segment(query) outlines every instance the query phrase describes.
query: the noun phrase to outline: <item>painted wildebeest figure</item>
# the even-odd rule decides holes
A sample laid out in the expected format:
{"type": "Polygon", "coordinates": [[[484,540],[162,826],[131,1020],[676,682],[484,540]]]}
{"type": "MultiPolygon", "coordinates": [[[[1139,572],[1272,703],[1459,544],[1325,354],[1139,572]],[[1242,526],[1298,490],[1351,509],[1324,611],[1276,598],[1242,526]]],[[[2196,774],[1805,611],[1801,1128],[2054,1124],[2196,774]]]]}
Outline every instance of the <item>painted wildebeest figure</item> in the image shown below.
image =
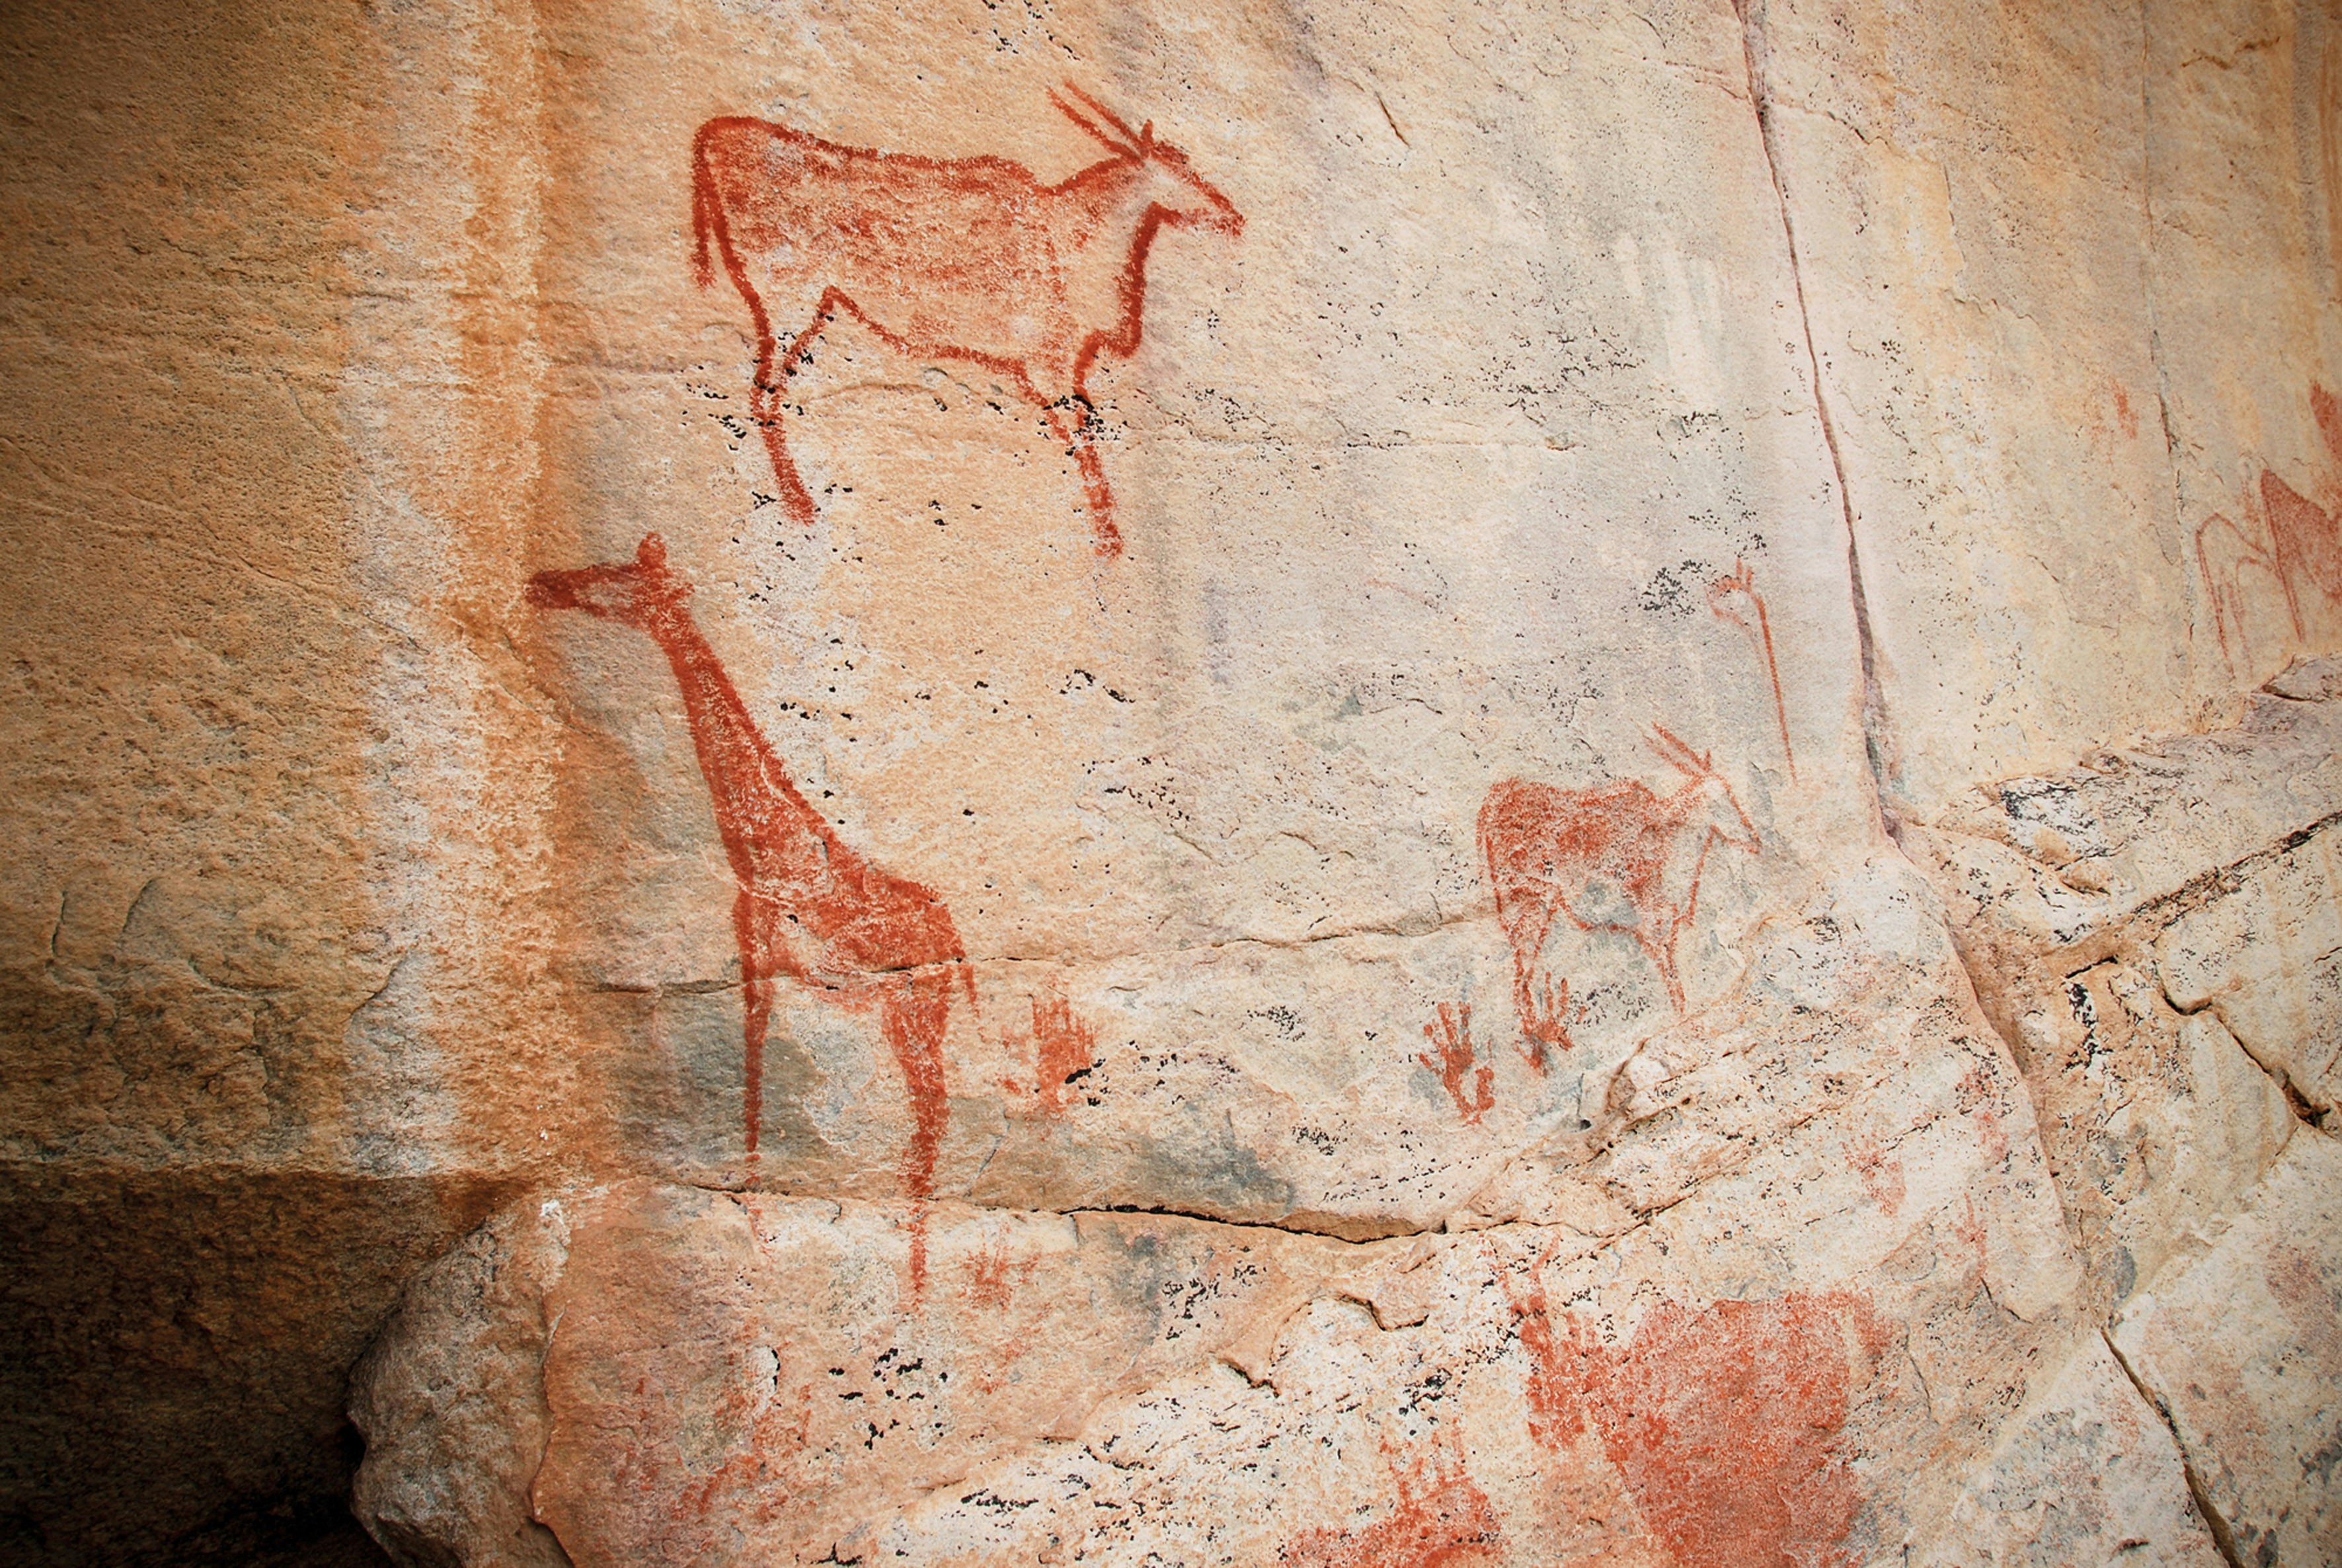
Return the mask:
{"type": "Polygon", "coordinates": [[[1570,1050],[1567,980],[1539,979],[1537,963],[1558,916],[1583,931],[1612,931],[1630,936],[1656,969],[1677,1014],[1686,1004],[1675,955],[1679,937],[1695,917],[1699,887],[1710,852],[1721,843],[1756,854],[1760,836],[1708,754],[1698,753],[1665,728],[1654,726],[1649,744],[1685,780],[1674,792],[1662,796],[1636,779],[1572,790],[1510,778],[1493,786],[1478,815],[1478,835],[1499,917],[1514,954],[1516,1008],[1533,1065],[1545,1066],[1546,1047],[1570,1050]]]}
{"type": "MultiPolygon", "coordinates": [[[[878,1017],[880,1031],[903,1077],[915,1124],[903,1174],[913,1198],[928,1199],[948,1114],[943,1047],[956,984],[976,1003],[973,974],[948,910],[930,889],[872,867],[801,795],[688,610],[692,584],[670,570],[663,540],[646,534],[632,560],[535,575],[526,596],[539,609],[575,609],[640,629],[665,653],[680,688],[698,760],[738,890],[733,914],[743,975],[746,1149],[752,1167],[757,1158],[762,1114],[762,1059],[778,977],[789,977],[878,1017]]],[[[915,1290],[924,1282],[924,1228],[914,1232],[912,1269],[915,1290]]]]}
{"type": "Polygon", "coordinates": [[[1070,85],[1051,102],[1111,155],[1052,185],[1001,157],[942,159],[838,145],[782,125],[744,116],[712,119],[697,131],[694,154],[695,271],[703,287],[712,280],[711,249],[748,306],[758,343],[749,411],[767,446],[784,504],[801,524],[813,524],[816,505],[788,450],[782,424],[787,388],[826,325],[844,311],[905,355],[980,365],[1036,407],[1079,465],[1097,550],[1111,557],[1121,546],[1100,454],[1089,382],[1102,357],[1131,355],[1140,343],[1150,248],[1164,227],[1241,232],[1243,218],[1227,197],[1196,173],[1183,151],[1156,139],[1151,121],[1136,130],[1070,85]]]}

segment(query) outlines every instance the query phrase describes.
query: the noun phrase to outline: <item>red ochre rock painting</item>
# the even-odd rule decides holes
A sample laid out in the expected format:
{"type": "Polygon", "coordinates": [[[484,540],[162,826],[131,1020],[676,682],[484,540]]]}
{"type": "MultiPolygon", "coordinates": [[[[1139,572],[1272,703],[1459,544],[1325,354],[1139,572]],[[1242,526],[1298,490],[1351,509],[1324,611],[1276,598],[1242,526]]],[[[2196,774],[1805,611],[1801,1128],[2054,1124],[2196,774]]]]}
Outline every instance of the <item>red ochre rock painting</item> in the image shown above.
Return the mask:
{"type": "Polygon", "coordinates": [[[1576,1314],[1552,1314],[1540,1282],[1526,1286],[1501,1273],[1529,1366],[1526,1393],[1532,1438],[1556,1453],[1591,1427],[1626,1483],[1645,1524],[1679,1563],[1705,1568],[1793,1568],[1852,1561],[1840,1548],[1861,1502],[1838,1440],[1851,1404],[1893,1336],[1865,1298],[1856,1293],[1793,1294],[1769,1301],[1724,1301],[1700,1312],[1669,1302],[1646,1313],[1627,1345],[1605,1347],[1576,1314]]]}
{"type": "Polygon", "coordinates": [[[1495,1561],[1501,1555],[1504,1532],[1490,1500],[1465,1471],[1461,1454],[1442,1443],[1395,1475],[1398,1502],[1391,1513],[1370,1525],[1354,1530],[1313,1529],[1292,1539],[1280,1553],[1279,1562],[1290,1568],[1453,1568],[1495,1561]]]}
{"type": "Polygon", "coordinates": [[[2257,573],[2273,583],[2282,594],[2295,637],[2305,635],[2304,589],[2316,590],[2330,605],[2342,605],[2342,404],[2321,385],[2313,383],[2308,393],[2312,413],[2335,465],[2323,484],[2326,506],[2301,494],[2273,471],[2263,467],[2258,483],[2242,497],[2243,524],[2216,513],[2197,526],[2195,542],[2198,570],[2213,610],[2216,635],[2232,669],[2241,669],[2252,662],[2246,629],[2247,574],[2257,573]]]}
{"type": "MultiPolygon", "coordinates": [[[[882,1035],[903,1077],[915,1124],[902,1176],[913,1198],[928,1199],[948,1114],[943,1049],[955,984],[976,1004],[974,977],[948,911],[930,889],[877,870],[843,842],[796,787],[688,611],[692,584],[670,570],[663,540],[646,534],[634,560],[535,575],[526,594],[539,609],[576,609],[641,629],[666,653],[681,690],[699,763],[738,890],[733,914],[743,974],[746,1147],[752,1167],[756,1160],[762,1115],[762,1052],[780,976],[819,988],[839,1002],[877,1014],[882,1035]]],[[[925,1288],[925,1231],[916,1228],[910,1263],[915,1295],[925,1288]]]]}
{"type": "Polygon", "coordinates": [[[1033,1033],[1036,1054],[1036,1094],[1045,1115],[1060,1115],[1081,1097],[1080,1076],[1094,1065],[1096,1032],[1075,1014],[1066,1000],[1035,998],[1031,1002],[1033,1033]]]}
{"type": "Polygon", "coordinates": [[[1710,853],[1719,842],[1756,854],[1761,841],[1748,816],[1710,759],[1656,725],[1648,739],[1659,755],[1686,777],[1682,786],[1662,797],[1636,779],[1574,790],[1508,778],[1492,787],[1478,815],[1478,835],[1500,921],[1514,953],[1516,1007],[1523,1034],[1542,1067],[1546,1046],[1568,1052],[1567,983],[1539,982],[1538,959],[1558,915],[1584,931],[1605,930],[1629,934],[1657,971],[1678,1015],[1686,1006],[1676,963],[1677,942],[1696,916],[1699,887],[1710,853]],[[1626,907],[1624,917],[1590,917],[1581,913],[1604,890],[1626,907]]]}
{"type": "Polygon", "coordinates": [[[1430,1053],[1419,1053],[1416,1059],[1421,1065],[1437,1074],[1465,1124],[1477,1124],[1485,1112],[1494,1107],[1493,1068],[1483,1064],[1474,1070],[1476,1052],[1470,1038],[1470,1009],[1468,1004],[1437,1004],[1435,1023],[1425,1024],[1424,1034],[1437,1053],[1436,1059],[1430,1053]],[[1466,1074],[1473,1074],[1474,1092],[1467,1096],[1465,1086],[1466,1074]]]}
{"type": "Polygon", "coordinates": [[[1110,558],[1122,547],[1100,454],[1089,380],[1103,356],[1129,357],[1140,345],[1150,249],[1165,226],[1240,234],[1244,220],[1228,198],[1196,174],[1184,152],[1156,138],[1151,121],[1136,130],[1071,85],[1051,102],[1111,155],[1055,185],[1043,185],[1023,165],[997,157],[941,159],[841,145],[751,117],[713,118],[698,130],[694,147],[695,272],[703,287],[712,280],[711,247],[750,310],[758,346],[750,404],[790,514],[810,527],[816,505],[787,448],[782,423],[789,378],[806,363],[822,328],[844,311],[902,354],[982,366],[1036,408],[1079,467],[1097,550],[1110,558]]]}
{"type": "Polygon", "coordinates": [[[1774,702],[1780,740],[1792,784],[1797,782],[1797,766],[1788,727],[1767,610],[1764,598],[1755,588],[1755,573],[1744,561],[1736,560],[1734,574],[1709,584],[1708,597],[1714,615],[1741,626],[1750,636],[1762,661],[1774,702]]]}

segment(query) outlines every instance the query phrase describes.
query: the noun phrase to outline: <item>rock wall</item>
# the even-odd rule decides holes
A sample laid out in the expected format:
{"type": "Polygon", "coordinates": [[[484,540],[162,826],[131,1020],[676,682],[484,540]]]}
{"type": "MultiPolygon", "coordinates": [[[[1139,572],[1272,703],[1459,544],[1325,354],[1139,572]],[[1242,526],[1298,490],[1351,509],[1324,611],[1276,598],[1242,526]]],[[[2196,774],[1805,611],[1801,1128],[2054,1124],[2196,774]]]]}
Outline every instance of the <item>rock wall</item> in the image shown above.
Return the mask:
{"type": "Polygon", "coordinates": [[[8,49],[5,515],[31,567],[8,579],[0,1198],[9,1207],[0,1547],[38,1562],[1321,1563],[2323,1562],[2341,1553],[2341,889],[2342,15],[2317,5],[1636,4],[876,6],[687,4],[22,8],[8,49]]]}

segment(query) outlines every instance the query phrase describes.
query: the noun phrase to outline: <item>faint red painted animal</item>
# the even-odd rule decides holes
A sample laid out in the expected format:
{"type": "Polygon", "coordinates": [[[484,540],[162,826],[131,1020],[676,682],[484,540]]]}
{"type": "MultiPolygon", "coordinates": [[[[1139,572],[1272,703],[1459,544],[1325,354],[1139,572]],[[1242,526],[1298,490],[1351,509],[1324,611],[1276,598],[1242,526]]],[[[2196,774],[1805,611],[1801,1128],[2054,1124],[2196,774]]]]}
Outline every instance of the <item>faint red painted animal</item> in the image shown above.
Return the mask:
{"type": "Polygon", "coordinates": [[[1686,1005],[1676,959],[1679,936],[1695,918],[1699,888],[1709,854],[1718,843],[1757,853],[1760,837],[1731,789],[1710,761],[1664,728],[1654,727],[1649,742],[1663,759],[1686,776],[1683,785],[1664,797],[1634,779],[1575,791],[1509,778],[1493,786],[1478,815],[1478,836],[1499,918],[1514,951],[1515,1000],[1524,1035],[1542,1045],[1570,1049],[1567,1024],[1549,992],[1541,999],[1535,985],[1537,962],[1557,917],[1566,917],[1580,931],[1613,931],[1630,936],[1659,973],[1677,1014],[1686,1005]]]}
{"type": "MultiPolygon", "coordinates": [[[[576,609],[645,631],[666,655],[680,687],[698,759],[738,890],[733,914],[743,974],[746,1144],[749,1161],[757,1159],[762,1112],[762,1057],[779,976],[820,988],[848,1004],[874,1009],[906,1085],[915,1124],[903,1177],[912,1197],[929,1198],[947,1114],[944,1045],[955,983],[975,1002],[974,978],[948,911],[930,889],[869,866],[805,799],[754,720],[687,608],[692,584],[670,570],[663,541],[646,534],[632,561],[537,574],[526,595],[540,609],[576,609]]],[[[914,1283],[924,1277],[924,1230],[914,1235],[914,1283]]]]}
{"type": "Polygon", "coordinates": [[[1790,1564],[1845,1564],[1855,1560],[1843,1544],[1862,1503],[1843,1427],[1877,1375],[1897,1332],[1864,1295],[1847,1292],[1719,1302],[1700,1312],[1664,1300],[1644,1313],[1629,1343],[1606,1345],[1580,1314],[1551,1308],[1536,1265],[1524,1286],[1505,1268],[1496,1270],[1526,1356],[1529,1435],[1542,1447],[1563,1454],[1590,1425],[1630,1493],[1643,1522],[1677,1563],[1728,1568],[1787,1568],[1790,1564]]]}
{"type": "MultiPolygon", "coordinates": [[[[2247,633],[2246,574],[2251,570],[2273,578],[2281,589],[2295,638],[2305,636],[2304,590],[2314,590],[2330,604],[2342,605],[2342,509],[2329,508],[2302,494],[2272,470],[2263,468],[2257,486],[2244,496],[2245,524],[2216,513],[2198,525],[2195,538],[2197,564],[2214,614],[2216,634],[2233,668],[2241,668],[2252,662],[2247,633]]],[[[2342,404],[2325,386],[2313,383],[2308,394],[2313,415],[2337,472],[2342,474],[2342,404]]],[[[2337,485],[2328,481],[2328,500],[2337,485]]]]}
{"type": "Polygon", "coordinates": [[[1152,122],[1135,130],[1070,85],[1079,106],[1051,92],[1052,103],[1112,155],[1055,185],[1043,185],[1023,165],[997,157],[940,159],[839,145],[776,124],[742,116],[711,119],[698,130],[694,148],[695,269],[703,287],[712,280],[711,247],[749,308],[758,343],[750,404],[792,516],[811,526],[816,505],[787,448],[782,424],[787,385],[826,325],[843,310],[905,355],[972,364],[989,371],[1036,408],[1079,465],[1097,550],[1110,557],[1121,550],[1110,491],[1096,444],[1098,428],[1089,382],[1102,357],[1131,355],[1140,344],[1150,249],[1165,226],[1240,233],[1244,219],[1227,197],[1196,173],[1183,151],[1156,139],[1152,122]]]}

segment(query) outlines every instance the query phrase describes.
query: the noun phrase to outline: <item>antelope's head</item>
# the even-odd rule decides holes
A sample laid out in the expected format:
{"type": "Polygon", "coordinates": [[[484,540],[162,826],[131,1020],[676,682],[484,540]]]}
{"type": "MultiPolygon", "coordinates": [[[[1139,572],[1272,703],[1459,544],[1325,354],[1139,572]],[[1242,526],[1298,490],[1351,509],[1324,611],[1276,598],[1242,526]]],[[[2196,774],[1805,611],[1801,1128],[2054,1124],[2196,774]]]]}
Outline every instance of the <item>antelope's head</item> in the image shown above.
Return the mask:
{"type": "Polygon", "coordinates": [[[633,560],[568,570],[542,572],[530,578],[525,594],[530,603],[540,609],[573,609],[647,629],[652,621],[681,610],[692,585],[668,570],[666,545],[656,533],[645,535],[633,560]]]}
{"type": "Polygon", "coordinates": [[[1699,753],[1662,726],[1654,725],[1649,739],[1655,752],[1688,780],[1688,809],[1680,820],[1704,826],[1718,840],[1754,855],[1761,848],[1761,837],[1727,782],[1712,765],[1712,753],[1699,753]]]}
{"type": "Polygon", "coordinates": [[[1131,164],[1144,182],[1141,188],[1170,225],[1236,235],[1241,234],[1245,219],[1226,195],[1197,175],[1184,150],[1156,139],[1151,120],[1136,131],[1082,90],[1067,83],[1064,91],[1079,105],[1051,89],[1050,101],[1070,120],[1121,160],[1131,164]]]}

